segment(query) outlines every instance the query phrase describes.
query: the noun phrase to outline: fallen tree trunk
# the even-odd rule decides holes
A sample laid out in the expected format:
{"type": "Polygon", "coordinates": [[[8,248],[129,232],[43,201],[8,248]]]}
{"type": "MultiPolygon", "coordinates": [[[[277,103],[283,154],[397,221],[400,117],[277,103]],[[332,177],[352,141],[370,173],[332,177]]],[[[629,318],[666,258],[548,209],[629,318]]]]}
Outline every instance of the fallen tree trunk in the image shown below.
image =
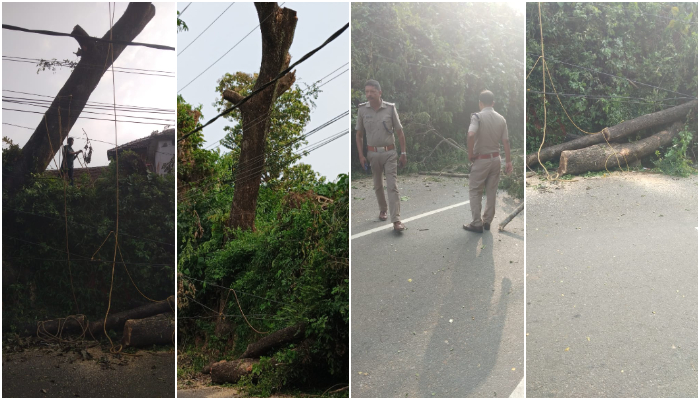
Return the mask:
{"type": "Polygon", "coordinates": [[[174,340],[174,331],[175,325],[174,316],[171,312],[142,319],[130,319],[125,322],[121,344],[125,347],[139,347],[164,344],[173,344],[174,340]]]}
{"type": "Polygon", "coordinates": [[[150,317],[155,315],[174,311],[175,304],[174,296],[170,296],[167,300],[149,304],[130,310],[109,315],[106,321],[103,319],[89,324],[89,331],[95,336],[103,334],[104,329],[112,329],[119,330],[123,328],[127,320],[132,319],[141,319],[150,317]]]}
{"type": "Polygon", "coordinates": [[[585,173],[583,172],[616,169],[620,166],[624,168],[633,162],[653,153],[659,147],[671,144],[673,139],[683,127],[683,123],[677,121],[670,129],[662,131],[644,139],[635,142],[620,144],[600,144],[577,150],[562,152],[558,171],[559,175],[585,173]]]}
{"type": "MultiPolygon", "coordinates": [[[[616,140],[626,137],[639,130],[671,123],[676,121],[685,119],[688,112],[696,108],[698,104],[697,99],[690,102],[654,113],[641,116],[631,120],[623,122],[607,129],[607,141],[616,140]]],[[[593,135],[587,135],[578,139],[542,149],[539,155],[541,163],[560,157],[563,151],[582,149],[596,144],[605,142],[605,138],[601,132],[593,135]]],[[[528,155],[526,160],[527,166],[531,167],[538,164],[538,153],[533,153],[528,155]]]]}
{"type": "Polygon", "coordinates": [[[505,226],[517,215],[524,210],[524,203],[525,202],[521,203],[519,207],[506,217],[499,225],[498,229],[499,231],[503,231],[505,226]]]}
{"type": "Polygon", "coordinates": [[[211,377],[212,383],[220,384],[225,383],[236,383],[243,377],[251,373],[253,365],[257,364],[260,360],[249,358],[244,358],[232,361],[220,361],[211,365],[211,377]]]}
{"type": "Polygon", "coordinates": [[[275,347],[289,343],[304,337],[306,323],[299,323],[299,324],[279,330],[255,342],[248,345],[246,351],[241,355],[240,359],[249,358],[256,358],[266,354],[270,350],[275,347]]]}
{"type": "Polygon", "coordinates": [[[44,321],[39,321],[27,324],[18,331],[19,335],[36,336],[38,331],[40,335],[52,335],[57,336],[60,334],[66,334],[81,333],[86,323],[84,315],[79,315],[68,318],[70,319],[60,319],[44,321]]]}

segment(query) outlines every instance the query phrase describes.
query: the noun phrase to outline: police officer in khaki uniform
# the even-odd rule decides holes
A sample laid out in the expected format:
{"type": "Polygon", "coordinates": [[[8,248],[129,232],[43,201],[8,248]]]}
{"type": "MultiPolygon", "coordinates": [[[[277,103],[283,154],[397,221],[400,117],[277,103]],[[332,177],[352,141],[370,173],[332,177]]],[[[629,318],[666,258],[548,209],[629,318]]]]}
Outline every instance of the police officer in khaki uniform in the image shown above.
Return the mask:
{"type": "Polygon", "coordinates": [[[497,191],[501,169],[500,148],[499,143],[503,143],[506,160],[506,174],[510,174],[513,170],[510,155],[510,147],[506,122],[503,116],[493,110],[494,96],[492,92],[485,90],[479,94],[479,104],[480,112],[472,114],[471,121],[468,131],[468,137],[467,142],[469,158],[472,163],[470,173],[469,190],[472,219],[471,223],[462,226],[465,230],[482,233],[484,229],[489,230],[494,216],[497,191]],[[486,190],[486,206],[482,217],[481,212],[482,194],[486,190]]]}
{"type": "Polygon", "coordinates": [[[394,104],[386,102],[381,99],[382,90],[379,83],[375,80],[368,80],[365,85],[365,92],[368,102],[358,105],[358,116],[356,128],[356,142],[359,153],[360,162],[364,169],[367,160],[371,166],[374,188],[380,210],[379,219],[383,221],[387,219],[387,207],[390,215],[394,230],[399,232],[406,229],[400,220],[400,199],[397,184],[397,159],[402,169],[407,163],[405,138],[399,118],[394,104]],[[395,147],[394,129],[398,136],[402,154],[398,157],[395,147]],[[367,159],[363,156],[363,133],[366,133],[367,141],[367,159]],[[386,184],[389,201],[388,205],[384,194],[382,172],[386,177],[386,184]]]}

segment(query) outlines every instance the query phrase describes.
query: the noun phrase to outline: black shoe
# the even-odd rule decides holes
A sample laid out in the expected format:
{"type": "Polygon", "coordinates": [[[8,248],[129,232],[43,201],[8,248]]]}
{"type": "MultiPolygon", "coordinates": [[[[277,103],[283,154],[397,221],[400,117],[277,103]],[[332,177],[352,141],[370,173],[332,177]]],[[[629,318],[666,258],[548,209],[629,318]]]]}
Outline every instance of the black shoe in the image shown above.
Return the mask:
{"type": "Polygon", "coordinates": [[[483,229],[488,230],[490,230],[490,223],[488,223],[484,222],[483,225],[483,229]]]}
{"type": "Polygon", "coordinates": [[[477,227],[470,224],[466,225],[463,225],[463,229],[465,229],[465,230],[477,233],[483,233],[483,227],[477,227]]]}

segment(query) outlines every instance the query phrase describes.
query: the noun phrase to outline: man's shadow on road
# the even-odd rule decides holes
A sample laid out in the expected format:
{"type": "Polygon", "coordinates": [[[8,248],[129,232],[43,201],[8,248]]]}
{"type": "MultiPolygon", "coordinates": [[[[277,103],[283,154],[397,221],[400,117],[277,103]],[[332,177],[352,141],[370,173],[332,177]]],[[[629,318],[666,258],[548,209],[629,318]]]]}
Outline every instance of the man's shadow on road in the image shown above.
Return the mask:
{"type": "Polygon", "coordinates": [[[507,312],[508,295],[512,285],[510,279],[504,277],[496,287],[495,267],[493,253],[494,237],[489,230],[481,234],[466,232],[465,245],[455,254],[452,288],[444,297],[445,301],[442,306],[440,313],[446,319],[453,319],[453,323],[443,325],[444,329],[435,330],[426,349],[420,382],[423,397],[508,397],[510,393],[485,393],[479,389],[486,379],[490,377],[497,360],[507,312]]]}

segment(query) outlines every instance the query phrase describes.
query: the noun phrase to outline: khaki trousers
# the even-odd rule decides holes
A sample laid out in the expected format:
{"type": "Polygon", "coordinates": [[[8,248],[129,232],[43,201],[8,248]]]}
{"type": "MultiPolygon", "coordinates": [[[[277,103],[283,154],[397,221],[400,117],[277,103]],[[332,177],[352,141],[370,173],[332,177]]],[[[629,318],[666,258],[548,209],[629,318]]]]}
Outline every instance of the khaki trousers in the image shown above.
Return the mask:
{"type": "Polygon", "coordinates": [[[473,164],[471,168],[469,180],[469,190],[470,204],[472,215],[472,220],[471,224],[474,226],[481,226],[485,223],[491,223],[495,214],[495,207],[498,185],[500,177],[501,162],[500,157],[496,157],[488,159],[477,159],[473,164]],[[482,194],[485,188],[486,194],[486,205],[482,219],[481,213],[482,203],[482,194]]]}
{"type": "Polygon", "coordinates": [[[372,168],[374,188],[380,211],[388,211],[392,222],[400,221],[400,199],[397,184],[397,178],[398,158],[395,150],[381,152],[376,152],[368,151],[367,158],[372,168]],[[388,208],[384,193],[382,172],[386,177],[386,184],[389,201],[388,208]]]}

